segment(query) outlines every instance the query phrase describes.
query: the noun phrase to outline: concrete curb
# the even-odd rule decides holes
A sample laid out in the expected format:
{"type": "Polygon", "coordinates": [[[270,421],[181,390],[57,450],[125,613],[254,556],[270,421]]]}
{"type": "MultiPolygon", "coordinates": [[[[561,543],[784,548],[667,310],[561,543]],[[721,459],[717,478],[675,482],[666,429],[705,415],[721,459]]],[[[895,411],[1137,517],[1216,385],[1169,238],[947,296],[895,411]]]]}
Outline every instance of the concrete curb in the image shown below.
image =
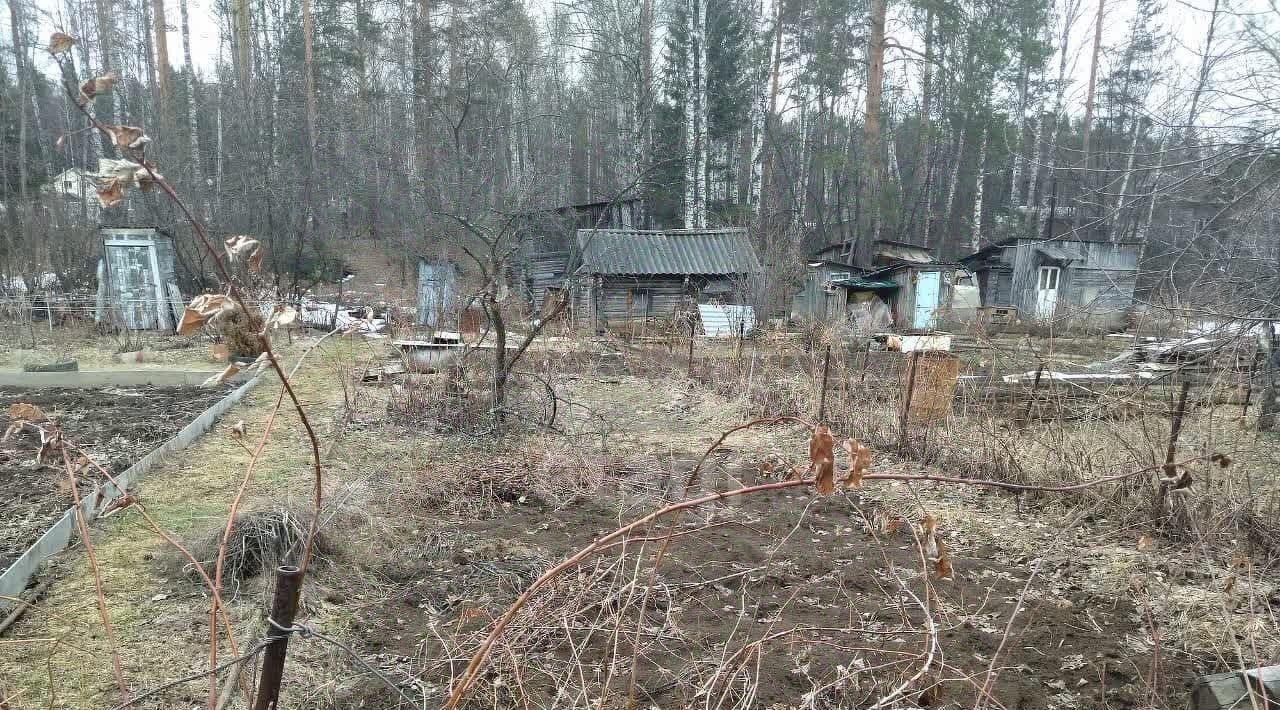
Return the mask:
{"type": "Polygon", "coordinates": [[[221,371],[163,370],[138,370],[93,370],[62,372],[0,372],[0,386],[17,387],[65,387],[70,388],[83,387],[87,388],[117,386],[198,386],[221,371]]]}
{"type": "MultiPolygon", "coordinates": [[[[184,449],[212,427],[217,419],[233,407],[263,378],[260,374],[246,382],[217,402],[172,437],[114,478],[127,489],[137,483],[166,455],[184,449]]],[[[0,576],[0,596],[18,597],[43,561],[67,547],[76,533],[75,507],[68,510],[0,576]]],[[[104,482],[82,498],[81,506],[86,522],[91,521],[122,493],[111,482],[104,482]]],[[[0,611],[9,608],[13,603],[0,599],[0,611]]],[[[64,375],[77,373],[46,373],[64,375]]],[[[202,373],[195,373],[202,377],[207,377],[202,373]]]]}

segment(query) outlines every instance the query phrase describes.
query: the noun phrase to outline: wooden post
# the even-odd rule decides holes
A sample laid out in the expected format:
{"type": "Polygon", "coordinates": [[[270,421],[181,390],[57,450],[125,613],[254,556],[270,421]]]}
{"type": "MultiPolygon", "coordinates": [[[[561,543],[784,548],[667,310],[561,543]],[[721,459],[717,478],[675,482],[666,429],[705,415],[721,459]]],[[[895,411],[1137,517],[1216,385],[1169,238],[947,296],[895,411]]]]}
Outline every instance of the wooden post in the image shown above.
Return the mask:
{"type": "Polygon", "coordinates": [[[864,384],[869,364],[869,354],[871,349],[872,339],[868,338],[867,342],[864,348],[862,356],[861,369],[859,381],[860,386],[864,384]]]}
{"type": "Polygon", "coordinates": [[[815,423],[821,424],[825,414],[825,403],[828,384],[829,369],[831,353],[831,346],[828,344],[825,348],[821,382],[819,404],[815,423]]]}
{"type": "Polygon", "coordinates": [[[915,382],[918,362],[921,352],[915,350],[911,355],[908,372],[905,393],[900,415],[899,428],[899,451],[905,451],[908,443],[908,429],[910,408],[915,382]]]}
{"type": "Polygon", "coordinates": [[[1033,383],[1032,391],[1027,400],[1023,415],[1024,424],[1030,420],[1030,414],[1032,405],[1040,386],[1041,379],[1045,369],[1045,364],[1042,360],[1038,367],[1033,383]]]}
{"type": "Polygon", "coordinates": [[[696,333],[696,328],[697,320],[690,314],[689,319],[690,329],[690,333],[688,353],[688,377],[692,378],[693,372],[693,360],[694,344],[696,333]]]}
{"type": "Polygon", "coordinates": [[[330,330],[336,329],[338,314],[341,308],[343,294],[344,292],[345,280],[340,269],[339,274],[339,286],[333,318],[330,324],[330,330]]]}
{"type": "Polygon", "coordinates": [[[1166,452],[1165,461],[1162,469],[1164,480],[1160,483],[1153,502],[1153,508],[1154,522],[1159,523],[1165,520],[1167,513],[1167,501],[1170,488],[1178,478],[1175,462],[1176,458],[1177,444],[1182,426],[1187,397],[1191,385],[1189,381],[1183,380],[1181,384],[1179,394],[1171,414],[1171,427],[1166,452]]]}
{"type": "Polygon", "coordinates": [[[1191,384],[1189,380],[1184,380],[1181,385],[1177,401],[1171,416],[1171,427],[1163,470],[1166,477],[1176,477],[1176,468],[1174,464],[1176,456],[1177,445],[1183,421],[1188,394],[1191,384]]]}
{"type": "MultiPolygon", "coordinates": [[[[279,696],[289,636],[273,626],[267,631],[274,640],[265,648],[261,674],[254,710],[277,710],[279,706],[279,696]]],[[[270,619],[282,627],[292,627],[297,610],[303,574],[299,568],[291,566],[279,566],[277,570],[276,586],[270,619]]]]}

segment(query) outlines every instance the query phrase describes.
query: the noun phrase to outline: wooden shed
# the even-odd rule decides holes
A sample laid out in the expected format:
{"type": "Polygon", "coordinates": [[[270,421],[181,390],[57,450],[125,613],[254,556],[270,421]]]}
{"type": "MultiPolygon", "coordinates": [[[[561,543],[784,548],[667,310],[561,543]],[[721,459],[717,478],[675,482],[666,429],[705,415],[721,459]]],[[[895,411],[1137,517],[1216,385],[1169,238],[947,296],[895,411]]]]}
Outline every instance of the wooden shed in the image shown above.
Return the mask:
{"type": "Polygon", "coordinates": [[[972,307],[966,296],[973,292],[972,275],[965,269],[955,264],[902,262],[867,274],[865,278],[877,281],[891,281],[899,286],[892,291],[889,300],[895,325],[902,330],[933,330],[939,328],[949,315],[958,310],[972,307]]]}
{"type": "Polygon", "coordinates": [[[1061,237],[1052,239],[1015,238],[988,246],[960,260],[977,276],[983,309],[1014,308],[1019,319],[1044,322],[1069,320],[1077,324],[1111,328],[1120,325],[1132,305],[1138,272],[1139,245],[1135,243],[1061,237]]]}
{"type": "Polygon", "coordinates": [[[125,228],[105,227],[100,230],[103,241],[103,258],[98,267],[98,291],[95,317],[98,322],[107,322],[131,330],[173,330],[179,321],[185,305],[177,287],[174,246],[171,239],[150,228],[125,228]]]}
{"type": "Polygon", "coordinates": [[[577,232],[582,263],[573,280],[573,303],[578,318],[599,332],[613,325],[630,322],[668,319],[696,311],[695,305],[701,303],[742,304],[751,302],[753,285],[758,282],[763,270],[744,228],[713,228],[685,230],[604,230],[582,229],[577,232]]]}
{"type": "Polygon", "coordinates": [[[521,261],[516,279],[524,288],[523,298],[533,311],[543,310],[563,293],[565,279],[581,262],[576,236],[579,229],[629,229],[639,224],[640,200],[629,199],[561,206],[544,210],[527,212],[517,216],[516,232],[521,251],[521,261]],[[552,290],[552,299],[548,301],[548,289],[552,290]]]}

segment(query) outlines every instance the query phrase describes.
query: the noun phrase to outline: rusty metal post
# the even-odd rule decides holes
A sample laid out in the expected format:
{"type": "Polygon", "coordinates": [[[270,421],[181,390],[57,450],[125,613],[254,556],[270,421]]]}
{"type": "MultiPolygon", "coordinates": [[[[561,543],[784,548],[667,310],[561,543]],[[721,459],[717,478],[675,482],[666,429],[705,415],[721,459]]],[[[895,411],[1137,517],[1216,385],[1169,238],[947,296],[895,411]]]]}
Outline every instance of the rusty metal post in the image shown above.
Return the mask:
{"type": "Polygon", "coordinates": [[[905,451],[908,443],[908,431],[910,408],[916,377],[917,366],[921,351],[912,351],[908,372],[905,393],[900,415],[899,428],[899,451],[905,451]]]}
{"type": "MultiPolygon", "coordinates": [[[[274,639],[265,649],[257,696],[253,710],[277,710],[288,643],[289,635],[270,625],[268,633],[274,639]]],[[[271,620],[283,628],[292,626],[297,610],[302,579],[302,570],[293,566],[279,566],[277,570],[276,587],[272,603],[271,620]]]]}
{"type": "Polygon", "coordinates": [[[825,404],[827,392],[830,360],[831,356],[831,347],[829,344],[825,347],[821,383],[819,404],[815,423],[821,424],[823,420],[825,412],[825,404]]]}

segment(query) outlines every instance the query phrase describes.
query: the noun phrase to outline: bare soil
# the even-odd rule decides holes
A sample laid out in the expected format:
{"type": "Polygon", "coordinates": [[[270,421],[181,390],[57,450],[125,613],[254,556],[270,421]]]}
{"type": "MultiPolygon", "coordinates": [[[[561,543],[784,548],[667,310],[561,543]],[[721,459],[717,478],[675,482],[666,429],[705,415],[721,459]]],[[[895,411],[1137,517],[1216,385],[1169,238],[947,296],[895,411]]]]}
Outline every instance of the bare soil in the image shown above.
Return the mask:
{"type": "MultiPolygon", "coordinates": [[[[0,423],[8,427],[8,405],[20,402],[34,404],[61,426],[64,436],[113,474],[120,473],[178,431],[224,395],[226,390],[183,387],[56,388],[30,389],[8,387],[0,389],[0,423]]],[[[0,569],[5,569],[73,504],[73,496],[67,483],[64,464],[60,456],[41,462],[35,459],[40,447],[38,435],[21,432],[0,444],[0,569]]],[[[82,491],[97,481],[97,471],[85,472],[82,491]]]]}

